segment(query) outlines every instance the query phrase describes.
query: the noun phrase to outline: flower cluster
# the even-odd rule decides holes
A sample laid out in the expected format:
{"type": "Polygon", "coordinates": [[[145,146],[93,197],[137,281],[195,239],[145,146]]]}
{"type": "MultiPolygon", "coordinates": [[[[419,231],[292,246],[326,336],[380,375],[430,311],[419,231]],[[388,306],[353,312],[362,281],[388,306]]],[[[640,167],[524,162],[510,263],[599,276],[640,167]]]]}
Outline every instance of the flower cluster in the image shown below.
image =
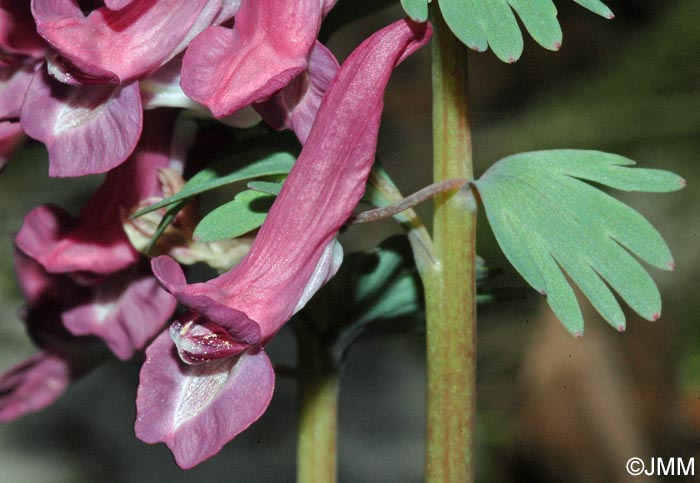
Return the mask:
{"type": "Polygon", "coordinates": [[[138,390],[136,435],[145,442],[166,442],[181,467],[189,468],[218,452],[223,445],[259,418],[271,400],[275,374],[263,347],[337,270],[344,254],[335,237],[360,199],[374,158],[384,90],[394,66],[428,41],[431,27],[402,19],[377,32],[360,45],[341,66],[317,39],[322,19],[334,5],[333,0],[31,0],[0,0],[0,163],[4,163],[26,136],[42,142],[48,151],[50,176],[62,177],[106,173],[104,181],[75,217],[55,205],[40,206],[28,213],[16,238],[16,271],[28,305],[23,318],[42,351],[0,377],[0,421],[11,420],[50,404],[79,376],[104,361],[106,348],[122,360],[147,347],[138,390]],[[169,195],[168,180],[197,168],[188,164],[194,136],[182,132],[182,114],[192,118],[211,117],[229,126],[244,127],[263,121],[274,129],[292,129],[304,147],[246,255],[229,271],[205,283],[188,284],[180,264],[183,246],[162,247],[152,263],[133,246],[124,219],[145,201],[169,195]],[[166,328],[179,302],[187,310],[166,328]]]}

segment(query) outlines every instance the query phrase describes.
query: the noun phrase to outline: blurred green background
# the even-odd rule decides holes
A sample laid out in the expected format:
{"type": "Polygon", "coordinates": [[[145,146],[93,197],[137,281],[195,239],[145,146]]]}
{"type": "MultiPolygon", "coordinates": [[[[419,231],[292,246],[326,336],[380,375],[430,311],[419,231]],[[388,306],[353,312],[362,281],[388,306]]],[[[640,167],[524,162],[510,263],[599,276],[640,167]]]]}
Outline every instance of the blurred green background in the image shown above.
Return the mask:
{"type": "MultiPolygon", "coordinates": [[[[477,482],[628,482],[625,463],[630,457],[695,457],[696,473],[700,473],[700,255],[700,200],[697,189],[700,173],[700,2],[696,0],[651,0],[607,1],[617,16],[614,21],[603,20],[569,1],[557,1],[565,39],[559,53],[546,52],[528,38],[522,59],[515,65],[502,64],[490,53],[469,55],[477,174],[501,157],[519,151],[571,147],[615,152],[636,160],[641,166],[669,169],[688,179],[688,188],[676,194],[619,195],[657,225],[673,251],[678,268],[670,273],[651,269],[665,300],[662,319],[652,324],[628,312],[628,331],[619,335],[586,305],[586,333],[582,341],[569,337],[534,290],[479,309],[478,367],[477,482]]],[[[274,400],[264,416],[214,458],[187,473],[178,469],[164,445],[150,446],[136,440],[132,431],[138,361],[125,364],[114,361],[84,378],[50,409],[0,427],[0,481],[28,483],[99,482],[290,482],[294,481],[296,392],[293,380],[279,376],[274,400]]],[[[364,338],[352,348],[341,376],[339,470],[341,482],[422,482],[424,422],[424,339],[419,330],[390,337],[364,338]]],[[[39,203],[54,202],[76,210],[99,180],[49,180],[43,147],[31,145],[14,157],[0,178],[0,372],[34,352],[17,315],[21,302],[12,271],[10,238],[19,228],[23,214],[39,203]]],[[[387,94],[378,156],[405,194],[431,182],[429,51],[425,48],[396,71],[387,94]]],[[[395,5],[340,29],[328,41],[341,60],[368,34],[402,15],[395,5]]],[[[524,287],[495,244],[482,212],[478,250],[492,267],[503,269],[495,284],[503,288],[524,287]]],[[[347,247],[363,248],[375,245],[396,229],[390,223],[353,228],[346,236],[347,247]]],[[[294,364],[294,337],[285,328],[268,347],[275,363],[294,364]]],[[[428,205],[418,211],[429,219],[428,205]]]]}

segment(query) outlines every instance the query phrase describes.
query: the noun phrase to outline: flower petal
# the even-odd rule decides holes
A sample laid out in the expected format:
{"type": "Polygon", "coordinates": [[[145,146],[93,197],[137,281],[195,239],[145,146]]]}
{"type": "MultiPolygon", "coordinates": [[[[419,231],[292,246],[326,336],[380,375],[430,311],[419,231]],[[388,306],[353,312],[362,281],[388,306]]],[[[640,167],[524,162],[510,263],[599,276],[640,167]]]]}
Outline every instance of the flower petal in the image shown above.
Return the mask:
{"type": "Polygon", "coordinates": [[[328,87],[339,67],[338,63],[331,51],[324,46],[320,42],[316,42],[311,52],[307,70],[295,78],[285,87],[273,95],[270,99],[255,105],[255,109],[263,116],[267,124],[278,130],[289,128],[295,132],[301,143],[305,143],[312,126],[322,99],[328,87]]]}
{"type": "Polygon", "coordinates": [[[139,255],[130,243],[122,227],[121,211],[128,212],[142,200],[161,193],[158,170],[170,164],[170,143],[172,131],[172,112],[159,110],[148,113],[146,119],[147,126],[135,152],[126,163],[110,172],[101,186],[86,203],[77,219],[71,217],[60,208],[53,206],[41,206],[36,208],[25,217],[25,221],[16,239],[17,246],[24,252],[42,264],[47,271],[54,273],[63,273],[79,271],[100,274],[111,274],[137,262],[139,255]]]}
{"type": "Polygon", "coordinates": [[[0,122],[0,169],[2,169],[12,155],[22,142],[24,139],[24,134],[19,123],[5,122],[0,122]]]}
{"type": "Polygon", "coordinates": [[[94,286],[88,299],[63,313],[63,324],[75,336],[94,335],[101,338],[118,358],[125,360],[131,358],[136,350],[142,349],[151,338],[159,332],[172,315],[177,305],[175,298],[160,287],[145,265],[140,268],[136,267],[110,277],[98,285],[94,286]]]}
{"type": "Polygon", "coordinates": [[[136,83],[123,86],[67,86],[52,80],[43,69],[35,75],[28,89],[21,113],[21,125],[28,135],[46,144],[49,154],[49,175],[57,177],[79,176],[105,172],[124,162],[136,146],[142,127],[142,110],[139,89],[136,83]]]}
{"type": "Polygon", "coordinates": [[[35,24],[31,14],[29,2],[25,0],[0,0],[0,50],[12,55],[19,56],[28,56],[38,59],[43,57],[46,47],[45,43],[37,33],[35,24]]]}
{"type": "MultiPolygon", "coordinates": [[[[223,21],[221,0],[151,0],[111,3],[124,7],[114,11],[107,7],[98,8],[85,17],[76,2],[72,0],[32,0],[32,10],[39,32],[63,58],[63,63],[58,67],[74,75],[77,81],[82,83],[107,82],[123,83],[143,77],[158,68],[183,50],[195,36],[215,21],[223,21]]],[[[226,13],[232,15],[230,8],[226,13]]]]}
{"type": "Polygon", "coordinates": [[[182,86],[187,95],[208,107],[216,117],[226,116],[253,102],[258,101],[272,94],[283,87],[307,67],[307,58],[317,36],[321,18],[321,3],[317,0],[243,0],[232,30],[218,26],[208,28],[191,43],[183,59],[182,86]]]}
{"type": "Polygon", "coordinates": [[[252,345],[260,343],[261,334],[259,325],[244,312],[230,307],[223,302],[227,294],[222,292],[217,286],[204,283],[187,285],[185,277],[179,264],[169,257],[161,256],[152,260],[152,269],[154,274],[158,279],[163,287],[175,296],[179,302],[197,312],[204,314],[207,319],[225,328],[235,340],[247,344],[252,345]]]}
{"type": "Polygon", "coordinates": [[[14,367],[0,377],[0,423],[9,422],[26,414],[36,412],[50,405],[63,394],[72,379],[70,366],[67,360],[49,352],[39,352],[14,367]]]}
{"type": "Polygon", "coordinates": [[[168,333],[164,332],[149,347],[146,352],[147,359],[141,370],[137,399],[137,416],[135,431],[138,438],[147,443],[164,442],[171,449],[179,466],[185,469],[190,468],[219,452],[224,445],[258,419],[269,405],[274,387],[274,372],[268,357],[261,348],[255,352],[249,351],[236,358],[230,358],[199,365],[185,365],[179,359],[168,333]]]}
{"type": "Polygon", "coordinates": [[[11,120],[16,120],[19,118],[21,106],[26,92],[34,74],[35,69],[31,67],[14,68],[0,67],[0,121],[11,120]]]}

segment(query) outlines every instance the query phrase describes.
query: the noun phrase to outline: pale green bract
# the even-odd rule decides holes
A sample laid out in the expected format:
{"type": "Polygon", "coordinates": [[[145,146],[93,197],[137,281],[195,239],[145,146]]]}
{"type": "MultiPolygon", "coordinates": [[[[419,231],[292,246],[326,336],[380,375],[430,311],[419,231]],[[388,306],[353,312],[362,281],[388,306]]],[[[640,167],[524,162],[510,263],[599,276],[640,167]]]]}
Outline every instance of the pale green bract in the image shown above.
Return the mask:
{"type": "MultiPolygon", "coordinates": [[[[447,24],[456,36],[467,46],[478,51],[484,51],[490,46],[498,58],[506,62],[514,62],[521,56],[523,49],[523,37],[514,12],[516,12],[523,24],[534,40],[546,49],[558,50],[562,42],[562,33],[557,17],[557,10],[552,0],[439,0],[439,6],[447,24]]],[[[573,0],[577,3],[597,14],[607,18],[614,18],[613,12],[599,0],[573,0]]],[[[415,0],[405,0],[401,2],[408,15],[412,17],[419,11],[415,0]]],[[[427,7],[426,0],[422,0],[423,4],[427,7]]]]}
{"type": "Polygon", "coordinates": [[[685,181],[671,172],[630,167],[634,162],[621,156],[594,151],[572,150],[553,150],[518,154],[500,160],[474,183],[481,197],[490,224],[498,242],[507,258],[530,285],[547,296],[547,301],[556,315],[573,335],[583,335],[584,321],[575,294],[564,273],[578,286],[602,316],[616,329],[625,330],[625,316],[611,289],[615,290],[632,309],[648,320],[659,319],[661,311],[661,299],[655,283],[633,255],[657,268],[671,271],[675,266],[670,251],[661,236],[645,218],[633,209],[581,179],[626,191],[667,192],[678,190],[685,186],[685,181]]]}

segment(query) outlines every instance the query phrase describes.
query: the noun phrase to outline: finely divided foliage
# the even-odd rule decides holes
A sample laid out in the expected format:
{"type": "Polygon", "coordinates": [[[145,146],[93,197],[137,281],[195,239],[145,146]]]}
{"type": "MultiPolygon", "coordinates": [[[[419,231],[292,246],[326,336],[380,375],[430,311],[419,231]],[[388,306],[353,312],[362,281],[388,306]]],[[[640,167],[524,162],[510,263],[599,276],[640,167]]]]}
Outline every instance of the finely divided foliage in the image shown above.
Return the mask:
{"type": "MultiPolygon", "coordinates": [[[[557,17],[557,10],[552,0],[439,0],[439,6],[447,24],[455,35],[467,46],[478,51],[485,51],[490,46],[497,57],[506,62],[515,62],[521,56],[523,49],[523,38],[515,13],[536,42],[550,50],[558,50],[562,42],[562,33],[557,17]]],[[[404,9],[411,18],[417,21],[424,21],[428,18],[427,0],[401,0],[404,9]]],[[[573,0],[577,3],[597,14],[610,19],[614,17],[613,13],[605,4],[598,0],[573,0]]]]}
{"type": "Polygon", "coordinates": [[[657,231],[636,211],[581,180],[585,180],[626,191],[667,192],[678,190],[686,185],[683,179],[670,172],[630,167],[635,162],[620,156],[593,151],[571,150],[557,150],[517,154],[503,159],[492,166],[475,184],[483,201],[488,218],[498,242],[508,259],[531,286],[547,296],[548,303],[569,331],[579,337],[583,332],[583,319],[574,293],[564,274],[574,281],[603,317],[618,330],[625,330],[625,317],[611,289],[615,290],[628,305],[647,320],[660,318],[661,300],[654,282],[634,256],[659,269],[671,270],[675,267],[670,251],[657,231]]]}

